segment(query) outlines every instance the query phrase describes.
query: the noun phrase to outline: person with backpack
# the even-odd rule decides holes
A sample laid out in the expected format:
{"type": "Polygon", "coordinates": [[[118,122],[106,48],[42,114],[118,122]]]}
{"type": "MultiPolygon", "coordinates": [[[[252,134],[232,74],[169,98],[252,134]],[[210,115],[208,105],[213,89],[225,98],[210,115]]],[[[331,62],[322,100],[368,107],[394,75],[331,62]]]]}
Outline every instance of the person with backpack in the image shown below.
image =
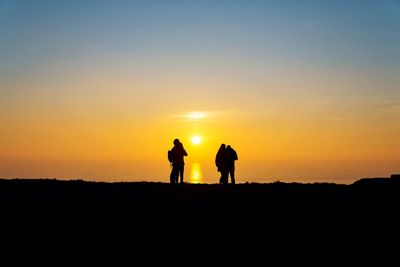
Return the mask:
{"type": "Polygon", "coordinates": [[[238,157],[236,152],[229,144],[226,149],[227,153],[227,160],[228,168],[227,181],[229,177],[229,174],[231,178],[231,182],[234,186],[235,182],[235,161],[238,160],[238,157]]]}
{"type": "Polygon", "coordinates": [[[170,183],[178,183],[178,177],[180,177],[180,181],[181,185],[183,183],[184,171],[184,157],[188,155],[182,144],[179,140],[180,139],[175,139],[173,143],[174,147],[170,150],[168,152],[168,159],[172,166],[172,169],[170,175],[170,183]]]}
{"type": "Polygon", "coordinates": [[[221,144],[221,145],[217,153],[215,158],[215,162],[217,169],[217,171],[221,173],[221,176],[219,180],[220,184],[222,184],[226,185],[228,182],[228,162],[226,146],[225,144],[221,144]]]}

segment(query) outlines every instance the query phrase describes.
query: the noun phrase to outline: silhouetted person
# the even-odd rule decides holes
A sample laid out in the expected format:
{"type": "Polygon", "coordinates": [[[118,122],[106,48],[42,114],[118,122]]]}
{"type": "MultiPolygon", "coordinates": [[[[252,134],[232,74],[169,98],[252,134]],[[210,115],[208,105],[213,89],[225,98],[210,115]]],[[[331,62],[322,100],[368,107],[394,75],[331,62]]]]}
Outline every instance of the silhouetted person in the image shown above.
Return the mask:
{"type": "Polygon", "coordinates": [[[226,149],[227,155],[228,171],[227,180],[228,180],[230,174],[232,184],[235,184],[235,161],[238,160],[238,157],[236,152],[229,144],[226,149]]]}
{"type": "Polygon", "coordinates": [[[174,143],[174,147],[168,152],[168,158],[172,165],[172,168],[170,176],[170,182],[173,183],[178,183],[178,177],[180,177],[180,183],[183,183],[184,169],[184,156],[188,155],[179,139],[175,139],[173,143],[174,143]]]}
{"type": "Polygon", "coordinates": [[[220,184],[227,184],[228,182],[228,163],[227,152],[225,144],[221,144],[221,145],[216,155],[215,162],[215,163],[217,167],[217,171],[221,173],[220,182],[220,184]]]}

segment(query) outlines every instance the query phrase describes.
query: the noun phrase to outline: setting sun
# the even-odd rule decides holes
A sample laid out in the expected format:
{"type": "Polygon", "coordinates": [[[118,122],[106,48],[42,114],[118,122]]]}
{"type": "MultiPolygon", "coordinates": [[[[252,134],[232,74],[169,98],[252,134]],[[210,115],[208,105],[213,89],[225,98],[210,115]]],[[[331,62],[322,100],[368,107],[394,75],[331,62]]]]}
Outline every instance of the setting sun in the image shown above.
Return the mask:
{"type": "Polygon", "coordinates": [[[197,135],[193,136],[192,136],[191,140],[194,145],[197,145],[201,143],[201,137],[197,135]]]}

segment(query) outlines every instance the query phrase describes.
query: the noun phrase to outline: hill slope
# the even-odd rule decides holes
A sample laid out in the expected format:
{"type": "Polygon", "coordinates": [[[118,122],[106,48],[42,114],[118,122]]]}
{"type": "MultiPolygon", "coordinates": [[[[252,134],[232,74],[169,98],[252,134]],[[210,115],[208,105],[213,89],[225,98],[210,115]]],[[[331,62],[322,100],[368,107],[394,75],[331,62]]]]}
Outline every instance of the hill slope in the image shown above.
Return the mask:
{"type": "Polygon", "coordinates": [[[397,241],[399,220],[397,216],[400,200],[400,183],[395,179],[363,179],[351,185],[282,183],[262,184],[240,184],[233,187],[225,187],[218,185],[173,185],[161,183],[96,183],[92,182],[44,180],[0,180],[0,201],[2,217],[0,224],[1,234],[0,244],[1,266],[25,265],[34,263],[58,266],[96,266],[107,262],[111,265],[131,263],[142,257],[148,262],[159,260],[158,255],[210,255],[263,252],[272,254],[278,251],[346,251],[361,247],[373,248],[397,241]]]}

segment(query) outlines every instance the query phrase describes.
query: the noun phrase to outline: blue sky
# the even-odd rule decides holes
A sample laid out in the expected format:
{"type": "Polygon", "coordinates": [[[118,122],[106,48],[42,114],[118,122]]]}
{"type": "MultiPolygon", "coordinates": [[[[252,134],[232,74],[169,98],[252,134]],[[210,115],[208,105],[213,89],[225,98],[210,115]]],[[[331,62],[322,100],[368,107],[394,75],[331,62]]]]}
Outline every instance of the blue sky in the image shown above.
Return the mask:
{"type": "Polygon", "coordinates": [[[167,60],[187,58],[212,60],[214,56],[238,57],[244,60],[259,60],[305,61],[319,65],[344,65],[360,68],[366,65],[388,68],[398,67],[400,53],[398,48],[400,43],[400,4],[398,0],[380,1],[313,1],[309,0],[297,1],[118,1],[4,1],[0,2],[0,52],[3,70],[13,66],[18,68],[56,57],[65,58],[82,57],[158,58],[162,57],[167,60]]]}

